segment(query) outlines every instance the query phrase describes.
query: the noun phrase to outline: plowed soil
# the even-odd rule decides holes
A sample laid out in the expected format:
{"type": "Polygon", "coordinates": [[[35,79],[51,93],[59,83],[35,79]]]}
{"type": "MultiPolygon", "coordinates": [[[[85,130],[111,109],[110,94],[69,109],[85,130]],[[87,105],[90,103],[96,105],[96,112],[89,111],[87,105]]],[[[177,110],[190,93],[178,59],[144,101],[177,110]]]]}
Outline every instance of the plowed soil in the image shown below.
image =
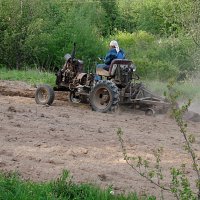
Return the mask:
{"type": "MultiPolygon", "coordinates": [[[[136,191],[140,194],[146,193],[155,195],[159,198],[159,189],[137,174],[124,160],[117,134],[118,127],[123,131],[128,154],[136,157],[141,156],[149,161],[153,167],[156,163],[153,154],[154,150],[160,147],[164,150],[161,163],[165,177],[163,183],[169,186],[171,178],[169,169],[173,166],[179,166],[183,163],[187,163],[187,175],[194,184],[195,175],[191,169],[191,162],[190,158],[183,148],[184,140],[175,122],[167,115],[158,115],[155,117],[145,116],[143,112],[136,111],[129,107],[122,106],[114,113],[99,113],[92,111],[89,105],[85,104],[72,104],[68,102],[66,93],[56,94],[57,98],[51,106],[36,105],[34,98],[35,88],[21,82],[0,81],[0,170],[7,171],[18,171],[24,179],[29,179],[35,181],[43,181],[55,179],[61,174],[63,169],[68,169],[73,177],[73,181],[77,183],[84,182],[97,184],[102,187],[112,186],[115,193],[136,191]]],[[[187,116],[188,122],[188,132],[193,133],[196,138],[194,149],[200,159],[200,126],[198,114],[189,113],[187,116]]],[[[164,192],[166,199],[174,199],[166,192],[164,192]]]]}

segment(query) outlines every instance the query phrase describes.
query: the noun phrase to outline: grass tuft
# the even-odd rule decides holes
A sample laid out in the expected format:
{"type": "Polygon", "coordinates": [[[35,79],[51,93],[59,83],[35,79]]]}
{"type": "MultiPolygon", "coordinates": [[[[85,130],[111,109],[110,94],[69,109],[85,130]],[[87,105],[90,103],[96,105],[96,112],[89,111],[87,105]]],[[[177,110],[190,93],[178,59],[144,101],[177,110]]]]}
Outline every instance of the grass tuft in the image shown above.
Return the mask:
{"type": "Polygon", "coordinates": [[[73,183],[70,177],[69,172],[64,170],[62,176],[55,181],[48,182],[44,183],[36,183],[29,181],[25,181],[21,179],[17,173],[0,173],[0,200],[30,200],[28,199],[35,200],[66,200],[140,200],[155,200],[155,197],[148,197],[146,196],[142,197],[138,197],[135,193],[131,193],[127,195],[122,194],[116,195],[111,192],[113,188],[109,188],[106,190],[102,190],[95,186],[88,184],[77,184],[73,183]]]}

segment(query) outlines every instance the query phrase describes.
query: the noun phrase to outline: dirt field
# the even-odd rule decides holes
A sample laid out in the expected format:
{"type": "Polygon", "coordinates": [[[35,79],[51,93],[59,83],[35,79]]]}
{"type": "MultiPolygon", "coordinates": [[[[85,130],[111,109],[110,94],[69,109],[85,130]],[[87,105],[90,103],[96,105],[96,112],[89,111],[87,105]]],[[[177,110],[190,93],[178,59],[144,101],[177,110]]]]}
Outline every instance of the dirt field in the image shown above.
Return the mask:
{"type": "MultiPolygon", "coordinates": [[[[75,182],[85,182],[94,183],[103,187],[112,186],[115,192],[132,192],[136,191],[140,194],[147,193],[159,196],[159,190],[153,185],[146,180],[135,173],[124,161],[117,135],[117,131],[119,127],[123,130],[127,148],[130,155],[136,156],[141,155],[155,165],[155,159],[153,155],[153,150],[159,147],[164,147],[164,152],[162,162],[163,172],[166,177],[164,182],[166,183],[170,180],[169,169],[173,166],[179,166],[183,163],[187,163],[190,167],[190,160],[183,148],[183,138],[179,132],[178,128],[174,121],[167,115],[159,115],[155,117],[145,116],[143,112],[137,112],[129,108],[122,107],[115,113],[99,113],[91,111],[90,107],[85,104],[73,105],[67,101],[56,100],[52,106],[45,106],[37,105],[33,98],[35,89],[24,83],[18,82],[0,81],[0,169],[6,171],[18,171],[24,179],[30,179],[36,181],[44,181],[54,179],[60,175],[63,169],[69,170],[75,182]]],[[[191,120],[188,123],[188,130],[196,136],[196,141],[194,148],[200,158],[200,131],[199,114],[194,115],[190,114],[186,117],[191,120]]],[[[194,183],[194,173],[188,168],[188,175],[194,183]]],[[[173,199],[167,192],[165,194],[166,199],[173,199]]]]}

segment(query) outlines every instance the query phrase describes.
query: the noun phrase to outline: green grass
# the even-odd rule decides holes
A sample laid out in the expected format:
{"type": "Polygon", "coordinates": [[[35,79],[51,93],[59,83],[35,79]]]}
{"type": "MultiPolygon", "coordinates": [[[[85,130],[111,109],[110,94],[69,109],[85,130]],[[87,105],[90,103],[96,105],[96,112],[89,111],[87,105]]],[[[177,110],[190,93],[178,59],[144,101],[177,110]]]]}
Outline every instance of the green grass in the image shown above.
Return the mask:
{"type": "Polygon", "coordinates": [[[67,171],[63,171],[63,173],[61,177],[54,181],[43,183],[36,183],[29,181],[24,181],[15,173],[0,173],[0,200],[76,200],[133,200],[152,200],[156,197],[146,197],[144,196],[139,198],[135,193],[130,194],[126,195],[121,194],[119,195],[115,195],[111,194],[112,189],[110,187],[106,190],[102,190],[95,186],[88,184],[74,184],[71,179],[67,171]]]}
{"type": "Polygon", "coordinates": [[[9,70],[5,68],[1,68],[0,71],[0,80],[10,80],[23,81],[28,83],[32,85],[35,85],[44,83],[49,84],[53,86],[55,85],[55,78],[56,78],[54,73],[46,72],[42,72],[38,70],[9,70]]]}

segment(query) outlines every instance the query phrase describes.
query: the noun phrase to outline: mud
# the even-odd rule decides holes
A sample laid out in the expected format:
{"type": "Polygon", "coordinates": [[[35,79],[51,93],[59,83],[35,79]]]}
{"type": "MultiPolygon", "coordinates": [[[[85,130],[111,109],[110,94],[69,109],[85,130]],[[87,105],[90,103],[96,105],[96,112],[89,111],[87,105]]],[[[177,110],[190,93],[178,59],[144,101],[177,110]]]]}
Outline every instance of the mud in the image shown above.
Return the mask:
{"type": "MultiPolygon", "coordinates": [[[[66,93],[59,94],[52,106],[44,106],[36,104],[33,97],[36,89],[22,82],[0,81],[0,170],[7,171],[18,171],[24,179],[29,179],[35,181],[43,181],[55,179],[61,174],[63,169],[69,170],[75,183],[85,182],[97,184],[103,188],[112,186],[115,193],[128,192],[137,192],[142,195],[144,193],[153,194],[159,197],[160,194],[159,189],[140,176],[124,161],[117,133],[118,128],[122,129],[124,133],[124,138],[129,156],[141,156],[148,160],[153,167],[156,163],[152,151],[162,146],[164,150],[161,165],[163,169],[164,178],[163,183],[168,186],[171,179],[170,170],[171,166],[180,166],[184,162],[187,167],[187,174],[193,185],[195,179],[195,175],[191,168],[191,162],[190,158],[183,148],[184,140],[175,122],[167,115],[158,115],[154,117],[145,116],[143,112],[136,111],[128,107],[120,107],[118,111],[114,113],[102,113],[92,112],[88,104],[71,104],[67,100],[63,101],[58,99],[68,99],[66,93]]],[[[188,120],[188,132],[193,133],[196,138],[194,148],[199,159],[200,159],[200,124],[198,120],[199,114],[190,114],[186,119],[194,118],[195,120],[188,120]]],[[[169,193],[164,192],[165,199],[174,199],[169,193]]]]}

